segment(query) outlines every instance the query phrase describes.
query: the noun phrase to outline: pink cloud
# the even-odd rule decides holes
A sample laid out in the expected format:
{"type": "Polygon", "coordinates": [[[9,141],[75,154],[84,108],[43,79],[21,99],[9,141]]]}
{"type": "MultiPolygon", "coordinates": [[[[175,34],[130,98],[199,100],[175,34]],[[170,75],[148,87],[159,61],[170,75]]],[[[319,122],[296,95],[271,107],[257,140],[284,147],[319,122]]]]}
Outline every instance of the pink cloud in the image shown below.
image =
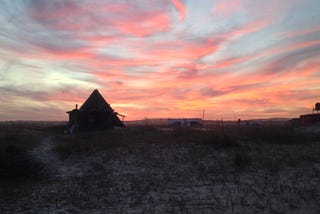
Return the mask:
{"type": "Polygon", "coordinates": [[[176,9],[179,13],[179,18],[181,21],[185,19],[186,15],[186,9],[183,3],[179,0],[171,0],[172,4],[174,5],[176,9]]]}
{"type": "Polygon", "coordinates": [[[214,64],[207,67],[209,69],[221,69],[226,68],[237,65],[237,64],[245,62],[252,59],[256,57],[255,55],[246,55],[248,56],[243,56],[237,57],[227,58],[214,62],[214,64]]]}
{"type": "Polygon", "coordinates": [[[297,50],[316,46],[320,44],[320,40],[310,40],[312,41],[308,41],[298,42],[293,44],[285,45],[280,45],[280,47],[273,47],[265,52],[264,54],[267,55],[275,54],[279,54],[283,53],[290,52],[297,50]]]}
{"type": "Polygon", "coordinates": [[[240,4],[239,0],[224,0],[219,2],[214,6],[213,11],[213,13],[228,15],[228,16],[240,10],[242,7],[241,2],[240,4]]]}
{"type": "Polygon", "coordinates": [[[287,39],[293,38],[296,37],[304,36],[312,34],[318,34],[320,31],[320,26],[314,26],[310,28],[308,28],[295,30],[289,31],[283,31],[277,34],[280,38],[287,39]]]}
{"type": "Polygon", "coordinates": [[[273,20],[273,19],[269,18],[271,19],[264,19],[251,21],[233,29],[232,29],[230,33],[229,33],[231,37],[239,37],[248,34],[256,32],[260,30],[262,30],[271,24],[272,24],[273,20]]]}
{"type": "Polygon", "coordinates": [[[196,60],[209,54],[214,53],[218,49],[221,42],[221,38],[198,38],[200,39],[188,40],[180,40],[161,42],[157,42],[152,45],[153,47],[148,50],[148,56],[156,56],[164,61],[185,61],[196,60]]]}
{"type": "Polygon", "coordinates": [[[163,32],[169,29],[170,25],[171,25],[170,18],[167,14],[155,12],[153,13],[145,13],[140,16],[132,16],[129,23],[127,20],[121,22],[115,21],[112,25],[121,32],[125,34],[130,35],[138,36],[142,37],[154,34],[159,32],[163,32]]]}
{"type": "Polygon", "coordinates": [[[147,36],[156,33],[168,30],[171,24],[170,15],[168,8],[165,3],[151,3],[147,2],[143,7],[139,4],[128,2],[126,4],[117,2],[96,2],[80,4],[76,2],[71,1],[67,4],[60,4],[56,2],[44,2],[36,5],[31,11],[31,16],[47,27],[57,30],[67,31],[72,32],[76,31],[81,34],[87,31],[98,31],[105,30],[109,32],[109,36],[121,34],[137,36],[147,36]],[[64,16],[64,19],[59,18],[64,16]]]}

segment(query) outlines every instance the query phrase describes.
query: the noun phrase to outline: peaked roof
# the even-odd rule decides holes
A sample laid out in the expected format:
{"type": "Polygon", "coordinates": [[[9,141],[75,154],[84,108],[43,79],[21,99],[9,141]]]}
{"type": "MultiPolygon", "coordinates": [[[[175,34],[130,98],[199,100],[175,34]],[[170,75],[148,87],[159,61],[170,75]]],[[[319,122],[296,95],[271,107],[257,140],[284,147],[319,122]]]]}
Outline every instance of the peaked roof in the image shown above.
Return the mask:
{"type": "Polygon", "coordinates": [[[107,111],[105,110],[112,112],[113,110],[110,106],[105,100],[102,95],[101,95],[97,89],[95,89],[92,93],[79,109],[79,111],[101,111],[99,110],[107,111]]]}
{"type": "Polygon", "coordinates": [[[112,116],[112,121],[111,121],[113,125],[121,127],[125,127],[121,120],[119,119],[114,111],[99,92],[96,88],[92,93],[79,109],[79,111],[105,111],[109,112],[112,116]]]}

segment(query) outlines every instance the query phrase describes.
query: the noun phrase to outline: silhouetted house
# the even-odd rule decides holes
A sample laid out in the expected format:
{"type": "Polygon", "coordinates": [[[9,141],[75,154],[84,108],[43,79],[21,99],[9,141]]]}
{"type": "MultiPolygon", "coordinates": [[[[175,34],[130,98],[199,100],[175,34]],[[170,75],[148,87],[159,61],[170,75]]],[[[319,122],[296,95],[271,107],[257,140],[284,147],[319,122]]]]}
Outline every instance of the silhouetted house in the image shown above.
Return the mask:
{"type": "Polygon", "coordinates": [[[77,107],[71,111],[68,111],[69,117],[69,121],[67,127],[67,131],[70,133],[75,133],[73,132],[92,130],[111,129],[116,126],[117,127],[125,127],[121,120],[117,116],[118,113],[114,111],[101,95],[96,88],[84,103],[79,109],[77,107]]]}

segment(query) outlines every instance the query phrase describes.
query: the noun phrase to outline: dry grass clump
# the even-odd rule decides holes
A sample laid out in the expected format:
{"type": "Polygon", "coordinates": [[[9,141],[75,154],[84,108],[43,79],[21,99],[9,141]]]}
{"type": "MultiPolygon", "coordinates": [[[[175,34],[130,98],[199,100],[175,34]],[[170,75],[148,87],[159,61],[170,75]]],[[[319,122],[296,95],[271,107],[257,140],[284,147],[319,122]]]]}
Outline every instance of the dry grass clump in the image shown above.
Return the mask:
{"type": "Polygon", "coordinates": [[[29,178],[33,179],[38,178],[41,174],[43,167],[43,165],[37,160],[24,148],[20,148],[16,146],[12,145],[10,146],[0,147],[0,180],[4,180],[13,181],[29,178]]]}
{"type": "Polygon", "coordinates": [[[214,133],[208,133],[207,138],[202,143],[207,145],[211,145],[215,147],[217,149],[225,149],[236,148],[240,148],[240,144],[236,141],[239,141],[234,137],[227,135],[223,133],[218,133],[212,132],[214,133]]]}
{"type": "Polygon", "coordinates": [[[238,152],[236,153],[235,154],[233,160],[233,164],[235,168],[239,169],[243,169],[249,165],[250,165],[251,161],[250,157],[249,156],[246,152],[238,152]]]}
{"type": "Polygon", "coordinates": [[[39,130],[41,130],[41,132],[52,135],[58,135],[65,132],[66,128],[66,125],[53,125],[51,126],[43,127],[39,130]]]}
{"type": "Polygon", "coordinates": [[[28,148],[26,149],[32,148],[40,143],[42,136],[41,132],[33,129],[25,129],[13,128],[4,126],[0,126],[0,146],[14,145],[19,147],[28,148]]]}
{"type": "Polygon", "coordinates": [[[240,127],[238,131],[239,131],[238,136],[242,138],[244,140],[249,140],[255,142],[269,143],[278,144],[283,144],[287,145],[294,144],[302,144],[308,142],[315,141],[320,139],[320,134],[318,133],[314,133],[312,134],[303,132],[299,130],[293,128],[289,126],[254,126],[250,127],[240,127]]]}
{"type": "Polygon", "coordinates": [[[40,143],[41,135],[39,132],[32,130],[18,129],[14,129],[7,127],[1,127],[0,142],[0,179],[13,181],[27,178],[39,176],[41,173],[43,167],[41,163],[34,158],[30,153],[30,150],[40,143]]]}
{"type": "Polygon", "coordinates": [[[190,143],[197,144],[211,145],[217,149],[223,149],[241,147],[237,142],[236,138],[229,136],[224,133],[194,129],[183,129],[163,130],[158,128],[142,126],[144,127],[130,127],[125,129],[117,130],[97,131],[80,133],[72,135],[62,135],[56,136],[57,143],[53,146],[53,151],[57,153],[63,159],[67,158],[71,155],[82,155],[118,147],[125,147],[129,146],[134,147],[140,147],[140,145],[155,144],[181,145],[190,143]]]}
{"type": "Polygon", "coordinates": [[[129,127],[125,129],[101,131],[96,131],[80,133],[73,135],[65,135],[61,134],[56,136],[56,141],[58,142],[53,149],[63,159],[68,157],[71,155],[81,155],[116,147],[134,146],[142,144],[183,144],[187,143],[202,144],[218,149],[240,149],[241,145],[240,142],[247,141],[255,143],[280,144],[289,145],[298,144],[302,144],[309,141],[314,141],[320,138],[316,135],[312,135],[294,130],[289,127],[283,126],[244,126],[218,126],[211,130],[201,129],[182,129],[184,128],[166,130],[149,126],[141,126],[139,127],[129,127]]]}
{"type": "Polygon", "coordinates": [[[57,142],[53,148],[53,152],[57,153],[61,159],[67,158],[71,155],[83,155],[103,150],[108,149],[119,146],[124,145],[125,141],[124,140],[125,134],[121,130],[117,131],[111,130],[106,131],[96,131],[80,133],[72,135],[67,134],[63,134],[57,135],[55,141],[57,142]]]}

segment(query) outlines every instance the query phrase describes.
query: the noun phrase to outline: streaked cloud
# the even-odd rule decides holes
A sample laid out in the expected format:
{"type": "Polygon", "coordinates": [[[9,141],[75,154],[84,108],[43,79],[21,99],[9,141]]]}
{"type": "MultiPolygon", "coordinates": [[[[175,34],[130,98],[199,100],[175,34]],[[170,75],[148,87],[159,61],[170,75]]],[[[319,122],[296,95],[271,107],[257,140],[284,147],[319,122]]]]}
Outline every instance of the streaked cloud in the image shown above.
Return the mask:
{"type": "Polygon", "coordinates": [[[226,119],[270,117],[293,117],[309,112],[315,102],[319,102],[320,37],[319,16],[320,6],[316,0],[299,1],[295,0],[276,1],[222,0],[209,1],[173,0],[150,1],[144,0],[122,1],[76,0],[43,0],[15,1],[4,0],[0,9],[0,120],[30,119],[35,120],[66,120],[66,111],[83,102],[94,88],[98,88],[117,111],[125,113],[128,119],[141,119],[147,117],[201,117],[204,108],[208,119],[226,119]]]}

